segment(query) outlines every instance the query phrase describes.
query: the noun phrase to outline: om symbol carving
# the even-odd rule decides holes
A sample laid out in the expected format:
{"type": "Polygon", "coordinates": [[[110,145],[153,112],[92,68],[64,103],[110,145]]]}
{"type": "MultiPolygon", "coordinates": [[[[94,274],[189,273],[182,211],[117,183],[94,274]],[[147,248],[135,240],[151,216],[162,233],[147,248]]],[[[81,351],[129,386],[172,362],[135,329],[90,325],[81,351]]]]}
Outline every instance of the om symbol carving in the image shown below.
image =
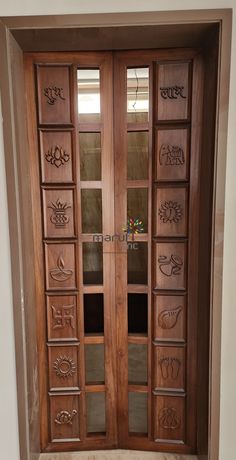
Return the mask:
{"type": "Polygon", "coordinates": [[[180,427],[181,422],[180,418],[177,413],[177,411],[173,408],[169,407],[165,407],[160,411],[159,416],[159,423],[161,428],[170,430],[174,430],[180,427]]]}
{"type": "Polygon", "coordinates": [[[179,166],[184,164],[185,162],[184,152],[182,148],[181,147],[169,144],[162,144],[159,153],[159,159],[160,165],[169,166],[179,166]]]}
{"type": "Polygon", "coordinates": [[[65,98],[63,92],[63,88],[58,87],[54,86],[50,86],[46,88],[45,87],[43,93],[44,95],[47,99],[47,103],[50,105],[54,105],[58,98],[62,99],[60,100],[65,100],[65,98]]]}
{"type": "Polygon", "coordinates": [[[174,85],[176,86],[168,87],[161,87],[160,90],[161,97],[164,99],[176,99],[179,97],[184,99],[187,97],[183,95],[184,87],[185,86],[180,86],[174,85]]]}
{"type": "Polygon", "coordinates": [[[181,257],[172,254],[169,258],[166,256],[159,256],[158,260],[159,266],[159,268],[162,274],[169,277],[173,275],[179,275],[181,271],[183,264],[181,257]]]}

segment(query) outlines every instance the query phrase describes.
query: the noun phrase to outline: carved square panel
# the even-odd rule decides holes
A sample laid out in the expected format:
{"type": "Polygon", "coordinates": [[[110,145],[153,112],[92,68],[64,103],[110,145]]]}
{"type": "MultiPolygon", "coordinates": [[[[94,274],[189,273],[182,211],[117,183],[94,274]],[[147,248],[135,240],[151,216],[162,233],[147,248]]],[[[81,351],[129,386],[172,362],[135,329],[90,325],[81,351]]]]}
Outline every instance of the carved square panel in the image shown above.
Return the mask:
{"type": "Polygon", "coordinates": [[[79,394],[67,394],[65,395],[50,395],[50,414],[51,436],[51,441],[76,439],[79,440],[79,402],[79,394]]]}
{"type": "Polygon", "coordinates": [[[40,124],[71,124],[72,120],[71,118],[70,95],[70,69],[68,66],[52,65],[54,66],[46,65],[37,65],[38,97],[38,116],[40,124]]]}
{"type": "Polygon", "coordinates": [[[74,345],[74,346],[65,345],[61,346],[55,345],[48,346],[49,370],[49,382],[50,390],[67,389],[79,389],[78,374],[79,376],[79,362],[78,358],[79,346],[74,345]]]}
{"type": "Polygon", "coordinates": [[[45,183],[61,183],[60,184],[73,182],[73,167],[72,144],[72,133],[69,131],[48,131],[40,130],[40,145],[41,167],[42,182],[45,183]]]}
{"type": "Polygon", "coordinates": [[[155,132],[156,139],[155,140],[155,145],[156,167],[155,180],[160,181],[183,181],[188,180],[189,174],[189,141],[190,137],[188,128],[178,128],[173,129],[157,128],[155,132]]]}
{"type": "Polygon", "coordinates": [[[46,297],[47,303],[47,318],[48,340],[49,342],[58,341],[67,341],[78,340],[77,308],[77,300],[76,296],[63,295],[57,296],[51,295],[46,297]]]}
{"type": "Polygon", "coordinates": [[[50,244],[45,244],[46,276],[46,286],[47,290],[55,290],[76,289],[76,282],[75,259],[75,243],[60,244],[62,243],[54,244],[50,244]]]}
{"type": "Polygon", "coordinates": [[[50,190],[46,189],[48,190],[43,190],[43,203],[44,225],[44,236],[47,238],[56,237],[60,238],[65,237],[75,237],[74,212],[74,201],[73,190],[50,190]]]}
{"type": "Polygon", "coordinates": [[[186,289],[186,277],[187,273],[186,256],[186,244],[177,242],[178,243],[156,243],[155,254],[155,284],[154,288],[158,289],[175,290],[182,290],[186,289]]]}
{"type": "Polygon", "coordinates": [[[177,389],[181,391],[185,390],[185,347],[169,346],[154,346],[154,360],[155,364],[154,369],[154,385],[155,389],[177,389]]]}
{"type": "Polygon", "coordinates": [[[189,98],[190,100],[189,92],[190,88],[189,81],[189,62],[172,62],[170,63],[164,63],[157,66],[158,71],[157,90],[157,119],[161,121],[168,120],[187,120],[189,117],[189,98]]]}
{"type": "Polygon", "coordinates": [[[185,341],[186,337],[186,296],[164,296],[154,295],[154,340],[158,341],[161,340],[185,341]]]}
{"type": "Polygon", "coordinates": [[[157,236],[187,236],[188,217],[187,212],[187,192],[186,188],[176,188],[172,187],[170,188],[157,188],[155,191],[155,207],[156,211],[155,234],[157,236]]]}
{"type": "Polygon", "coordinates": [[[176,441],[184,443],[185,441],[185,404],[186,404],[184,396],[175,396],[159,395],[154,397],[154,440],[157,442],[172,442],[176,441]]]}

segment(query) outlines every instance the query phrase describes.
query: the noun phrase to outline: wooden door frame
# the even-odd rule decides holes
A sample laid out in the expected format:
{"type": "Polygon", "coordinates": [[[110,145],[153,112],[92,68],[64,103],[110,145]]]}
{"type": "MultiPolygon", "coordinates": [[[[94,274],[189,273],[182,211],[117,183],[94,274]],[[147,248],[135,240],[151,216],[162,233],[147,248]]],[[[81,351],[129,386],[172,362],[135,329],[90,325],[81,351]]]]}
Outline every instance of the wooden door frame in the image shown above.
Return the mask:
{"type": "MultiPolygon", "coordinates": [[[[210,460],[217,460],[219,456],[220,374],[222,291],[223,248],[219,247],[218,240],[222,241],[224,226],[224,207],[229,85],[232,19],[232,9],[208,10],[107,14],[18,17],[1,18],[0,29],[2,65],[0,71],[0,82],[4,128],[4,138],[8,199],[12,270],[12,278],[17,379],[19,430],[21,460],[38,459],[40,450],[38,427],[37,355],[35,323],[31,308],[36,288],[33,277],[35,261],[27,256],[33,251],[33,241],[31,187],[29,179],[29,160],[25,113],[23,66],[23,53],[32,41],[32,34],[36,30],[35,43],[46,52],[45,28],[57,34],[57,47],[63,46],[65,35],[70,39],[69,28],[73,33],[73,28],[80,32],[85,28],[98,29],[104,32],[107,48],[111,46],[106,36],[111,27],[123,31],[124,25],[132,31],[134,26],[145,28],[147,36],[150,27],[157,29],[160,47],[169,47],[178,40],[179,46],[189,42],[193,24],[199,26],[199,40],[204,39],[204,25],[219,25],[218,50],[219,51],[217,93],[217,103],[214,136],[215,136],[214,151],[215,160],[214,173],[213,213],[211,226],[212,236],[211,277],[210,359],[210,406],[209,429],[209,454],[198,457],[210,460]],[[181,35],[180,27],[185,30],[181,35]]],[[[133,44],[116,41],[114,48],[139,47],[137,34],[133,44]]],[[[105,46],[101,41],[97,46],[105,46]]],[[[218,39],[212,36],[213,41],[218,39]]]]}

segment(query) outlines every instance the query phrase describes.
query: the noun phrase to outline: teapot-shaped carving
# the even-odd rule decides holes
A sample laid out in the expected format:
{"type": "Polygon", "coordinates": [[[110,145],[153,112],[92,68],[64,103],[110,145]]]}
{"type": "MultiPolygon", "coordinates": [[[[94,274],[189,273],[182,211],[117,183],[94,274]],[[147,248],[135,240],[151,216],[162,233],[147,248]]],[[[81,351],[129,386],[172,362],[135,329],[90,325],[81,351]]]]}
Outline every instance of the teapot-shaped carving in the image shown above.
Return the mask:
{"type": "Polygon", "coordinates": [[[52,279],[59,282],[63,282],[69,279],[72,275],[73,274],[73,270],[69,269],[65,269],[65,264],[63,259],[62,256],[59,256],[57,260],[57,268],[50,270],[50,272],[49,272],[52,279]]]}
{"type": "Polygon", "coordinates": [[[77,410],[73,409],[71,414],[69,411],[62,410],[56,415],[56,419],[54,420],[56,424],[61,425],[67,424],[72,425],[72,422],[75,415],[77,415],[77,410]]]}
{"type": "Polygon", "coordinates": [[[166,309],[161,312],[158,316],[158,325],[163,329],[170,329],[174,328],[177,323],[178,319],[183,307],[182,306],[178,306],[178,307],[171,309],[166,309]]]}
{"type": "Polygon", "coordinates": [[[179,275],[181,271],[183,264],[182,258],[177,255],[171,254],[171,256],[169,257],[162,255],[160,255],[158,259],[159,267],[160,270],[164,275],[169,277],[173,275],[179,275]]]}

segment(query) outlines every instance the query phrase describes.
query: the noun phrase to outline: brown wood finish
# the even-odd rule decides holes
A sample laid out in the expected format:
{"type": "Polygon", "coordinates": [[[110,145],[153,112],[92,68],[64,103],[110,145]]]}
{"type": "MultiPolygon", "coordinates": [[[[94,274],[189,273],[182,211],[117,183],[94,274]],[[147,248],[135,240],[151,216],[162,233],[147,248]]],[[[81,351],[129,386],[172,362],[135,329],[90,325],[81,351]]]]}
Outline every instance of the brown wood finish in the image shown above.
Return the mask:
{"type": "Polygon", "coordinates": [[[39,163],[31,168],[35,191],[35,236],[40,274],[38,284],[38,341],[39,345],[42,449],[46,451],[78,450],[115,447],[188,453],[194,453],[196,448],[196,351],[197,347],[196,324],[197,307],[198,211],[201,110],[202,84],[201,63],[193,49],[137,52],[111,53],[72,53],[27,55],[26,60],[26,80],[30,96],[27,105],[34,115],[32,122],[32,157],[37,150],[35,99],[37,92],[39,163]],[[101,122],[81,123],[77,105],[76,68],[100,68],[101,122]],[[127,123],[126,68],[149,67],[149,123],[127,123]],[[129,190],[142,192],[145,188],[148,192],[146,231],[125,241],[105,239],[102,235],[119,235],[127,219],[127,198],[129,190]],[[127,132],[147,131],[149,136],[148,177],[142,180],[127,180],[127,132]],[[80,180],[80,133],[102,133],[101,180],[80,180]],[[84,294],[103,294],[104,318],[104,334],[84,334],[84,294]],[[83,273],[85,253],[82,245],[102,241],[103,283],[84,284],[83,273]],[[147,335],[128,333],[128,294],[147,294],[147,335]],[[88,215],[81,211],[83,204],[83,191],[102,190],[102,218],[97,238],[81,221],[88,215]],[[129,395],[147,394],[147,432],[129,432],[129,395]],[[139,282],[135,270],[129,285],[127,276],[129,244],[147,245],[147,283],[139,282]],[[85,361],[85,349],[87,347],[104,346],[104,379],[86,382],[85,361]],[[106,403],[105,409],[106,427],[102,432],[87,432],[86,423],[90,421],[88,395],[105,395],[106,403]],[[129,352],[140,349],[140,357],[147,348],[146,378],[128,382],[129,352]],[[44,280],[45,276],[46,304],[44,308],[44,280]],[[34,81],[34,65],[39,77],[34,81]],[[115,149],[115,160],[113,156],[113,134],[115,149]],[[112,66],[114,62],[114,84],[112,66]],[[44,248],[45,265],[42,257],[44,248]],[[38,89],[35,93],[35,81],[38,89]]]}

